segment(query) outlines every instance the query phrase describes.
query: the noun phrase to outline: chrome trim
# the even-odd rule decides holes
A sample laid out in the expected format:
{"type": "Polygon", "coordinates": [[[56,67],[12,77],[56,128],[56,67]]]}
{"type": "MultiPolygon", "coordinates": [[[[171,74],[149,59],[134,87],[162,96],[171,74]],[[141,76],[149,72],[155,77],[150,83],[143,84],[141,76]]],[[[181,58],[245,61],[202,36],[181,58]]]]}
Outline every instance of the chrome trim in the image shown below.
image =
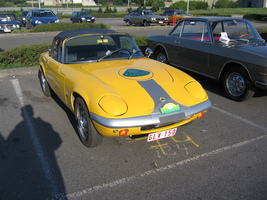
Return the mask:
{"type": "Polygon", "coordinates": [[[193,115],[199,113],[208,109],[211,105],[210,99],[206,100],[206,101],[188,108],[186,109],[181,109],[181,111],[164,115],[163,115],[159,112],[148,115],[136,117],[127,118],[115,119],[106,118],[102,117],[90,112],[90,116],[92,120],[101,125],[105,127],[112,128],[124,128],[139,127],[148,125],[159,124],[164,121],[165,124],[167,122],[161,119],[165,117],[169,119],[173,117],[171,121],[184,119],[188,119],[193,115]],[[184,113],[184,115],[179,115],[179,113],[184,113]]]}
{"type": "Polygon", "coordinates": [[[258,81],[254,82],[259,85],[266,86],[267,86],[267,83],[262,82],[258,81]]]}

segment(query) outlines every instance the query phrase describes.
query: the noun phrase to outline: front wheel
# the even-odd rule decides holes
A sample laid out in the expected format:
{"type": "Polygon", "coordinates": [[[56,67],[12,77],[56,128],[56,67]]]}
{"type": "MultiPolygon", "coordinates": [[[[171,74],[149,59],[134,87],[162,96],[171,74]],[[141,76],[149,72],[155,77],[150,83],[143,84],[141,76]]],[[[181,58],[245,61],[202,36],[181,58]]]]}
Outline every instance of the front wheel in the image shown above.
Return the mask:
{"type": "Polygon", "coordinates": [[[126,24],[127,26],[131,26],[132,24],[129,19],[128,21],[127,19],[126,24]]]}
{"type": "Polygon", "coordinates": [[[47,80],[42,70],[40,68],[39,70],[39,74],[38,72],[41,87],[44,95],[48,97],[51,96],[51,89],[47,80]]]}
{"type": "Polygon", "coordinates": [[[146,20],[143,22],[143,24],[145,27],[150,25],[149,24],[146,20]]]}
{"type": "Polygon", "coordinates": [[[77,97],[76,101],[75,102],[75,116],[77,125],[78,133],[80,139],[83,144],[87,147],[95,147],[101,144],[102,140],[103,140],[103,136],[100,135],[95,128],[89,116],[89,112],[85,103],[80,97],[77,97]]]}
{"type": "Polygon", "coordinates": [[[239,102],[245,101],[249,99],[254,95],[255,91],[255,89],[250,80],[246,72],[241,68],[236,66],[229,69],[225,74],[223,82],[224,86],[224,88],[228,96],[232,99],[239,102]]]}
{"type": "Polygon", "coordinates": [[[156,60],[160,62],[168,64],[168,60],[165,52],[163,49],[161,49],[157,51],[155,57],[156,55],[156,60]]]}

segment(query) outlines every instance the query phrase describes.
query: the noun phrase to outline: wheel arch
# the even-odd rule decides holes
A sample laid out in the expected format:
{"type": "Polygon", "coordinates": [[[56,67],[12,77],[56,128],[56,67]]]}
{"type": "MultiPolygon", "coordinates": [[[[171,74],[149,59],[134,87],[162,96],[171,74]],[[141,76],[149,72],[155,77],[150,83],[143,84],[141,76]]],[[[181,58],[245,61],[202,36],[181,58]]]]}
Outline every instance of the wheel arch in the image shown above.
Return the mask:
{"type": "Polygon", "coordinates": [[[169,60],[169,56],[167,51],[165,47],[161,44],[157,44],[155,47],[153,53],[155,57],[157,53],[159,50],[164,50],[164,51],[166,55],[168,60],[169,60]]]}
{"type": "Polygon", "coordinates": [[[74,91],[73,92],[71,98],[71,106],[74,113],[75,108],[75,104],[78,97],[79,97],[84,101],[86,105],[88,110],[89,110],[89,97],[86,95],[82,95],[81,92],[77,92],[76,90],[74,91]]]}
{"type": "Polygon", "coordinates": [[[252,80],[249,72],[245,65],[242,64],[242,63],[234,61],[232,61],[225,63],[225,64],[220,73],[218,79],[220,81],[222,81],[227,71],[232,67],[237,66],[244,70],[244,71],[249,79],[251,83],[252,81],[252,80]]]}

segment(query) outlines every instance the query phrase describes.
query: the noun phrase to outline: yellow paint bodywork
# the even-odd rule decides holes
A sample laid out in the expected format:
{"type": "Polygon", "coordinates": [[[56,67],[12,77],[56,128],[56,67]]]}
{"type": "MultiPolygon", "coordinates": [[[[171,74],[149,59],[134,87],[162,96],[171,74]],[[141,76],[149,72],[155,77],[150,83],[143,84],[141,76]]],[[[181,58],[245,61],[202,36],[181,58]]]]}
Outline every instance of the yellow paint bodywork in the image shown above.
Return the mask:
{"type": "MultiPolygon", "coordinates": [[[[89,62],[74,64],[61,64],[52,59],[47,52],[41,55],[40,67],[43,71],[51,87],[60,98],[73,113],[75,97],[79,96],[83,98],[90,112],[98,116],[109,119],[121,119],[149,115],[155,108],[154,101],[145,89],[141,87],[138,82],[147,81],[152,79],[165,90],[170,97],[181,105],[189,107],[196,105],[208,100],[207,94],[198,82],[185,73],[173,67],[153,60],[145,57],[132,59],[109,60],[98,62],[89,62]],[[135,78],[122,76],[127,69],[138,69],[151,72],[149,75],[135,78]]],[[[113,129],[101,126],[99,123],[93,122],[99,133],[105,136],[119,136],[118,133],[114,134],[113,129]]],[[[171,126],[157,129],[154,132],[176,127],[194,120],[198,116],[194,115],[191,118],[171,126]]],[[[141,131],[139,127],[124,127],[130,129],[129,135],[147,134],[152,131],[141,131]]]]}

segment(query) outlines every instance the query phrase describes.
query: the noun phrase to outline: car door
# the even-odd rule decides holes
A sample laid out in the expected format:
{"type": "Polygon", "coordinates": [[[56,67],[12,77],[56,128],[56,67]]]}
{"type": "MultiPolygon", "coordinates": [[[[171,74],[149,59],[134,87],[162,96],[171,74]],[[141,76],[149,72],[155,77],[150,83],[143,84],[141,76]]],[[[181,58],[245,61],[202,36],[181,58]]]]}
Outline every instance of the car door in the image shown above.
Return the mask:
{"type": "Polygon", "coordinates": [[[189,70],[205,74],[209,73],[208,72],[208,66],[209,52],[211,44],[211,38],[207,24],[207,22],[197,20],[193,21],[187,20],[183,20],[185,21],[181,21],[171,33],[170,36],[177,36],[173,43],[172,47],[172,51],[168,51],[169,55],[169,59],[170,63],[183,68],[189,69],[189,70]]]}
{"type": "Polygon", "coordinates": [[[133,24],[142,24],[142,17],[141,19],[142,15],[141,17],[140,12],[139,10],[135,11],[134,11],[133,15],[134,14],[132,17],[132,20],[131,20],[133,24]]]}
{"type": "Polygon", "coordinates": [[[65,77],[60,71],[60,69],[62,65],[62,43],[60,40],[56,39],[54,39],[52,46],[51,52],[51,56],[47,59],[47,68],[49,69],[46,69],[47,78],[50,85],[53,90],[62,101],[65,102],[64,89],[64,85],[65,77]]]}

